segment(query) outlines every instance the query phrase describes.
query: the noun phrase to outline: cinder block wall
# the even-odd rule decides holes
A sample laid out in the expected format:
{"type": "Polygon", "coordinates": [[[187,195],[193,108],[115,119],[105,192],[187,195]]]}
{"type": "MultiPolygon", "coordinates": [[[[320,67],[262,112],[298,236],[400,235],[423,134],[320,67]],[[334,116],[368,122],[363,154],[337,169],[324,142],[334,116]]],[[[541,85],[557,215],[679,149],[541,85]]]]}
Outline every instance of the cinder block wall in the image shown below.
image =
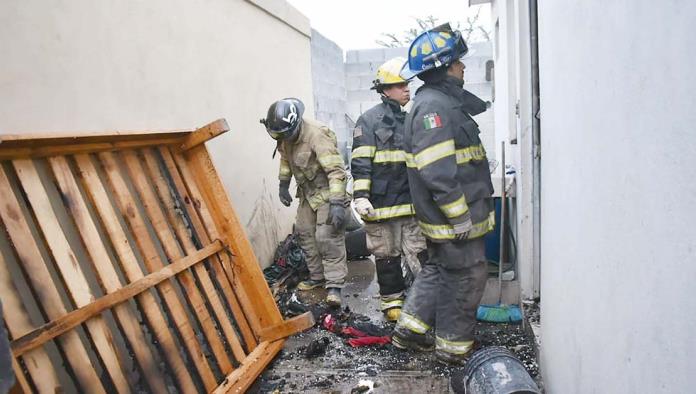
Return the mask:
{"type": "Polygon", "coordinates": [[[346,94],[343,50],[335,43],[322,35],[317,30],[312,30],[311,43],[311,64],[315,115],[316,119],[326,124],[336,133],[339,147],[344,153],[349,134],[349,128],[346,121],[346,94]]]}

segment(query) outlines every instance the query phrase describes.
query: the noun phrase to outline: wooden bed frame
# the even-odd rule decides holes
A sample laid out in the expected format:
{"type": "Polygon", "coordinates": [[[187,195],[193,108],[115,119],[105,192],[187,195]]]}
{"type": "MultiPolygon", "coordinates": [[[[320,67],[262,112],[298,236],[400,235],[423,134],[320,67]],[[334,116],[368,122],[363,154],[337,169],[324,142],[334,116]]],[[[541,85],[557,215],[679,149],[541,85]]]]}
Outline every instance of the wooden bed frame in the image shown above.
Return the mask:
{"type": "Polygon", "coordinates": [[[0,238],[0,296],[11,341],[18,392],[133,392],[137,390],[152,392],[244,392],[280,350],[286,337],[315,324],[310,314],[284,321],[267,286],[255,256],[205,146],[206,141],[229,130],[223,118],[196,130],[59,135],[0,136],[0,218],[4,232],[0,238]]]}

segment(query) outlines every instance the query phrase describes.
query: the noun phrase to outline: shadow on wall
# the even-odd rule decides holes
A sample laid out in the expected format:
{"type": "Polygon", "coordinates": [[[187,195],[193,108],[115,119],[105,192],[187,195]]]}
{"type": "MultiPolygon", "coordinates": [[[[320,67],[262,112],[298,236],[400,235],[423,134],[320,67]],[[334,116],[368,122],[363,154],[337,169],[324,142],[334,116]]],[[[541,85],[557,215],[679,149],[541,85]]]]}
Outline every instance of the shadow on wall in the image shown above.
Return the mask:
{"type": "Polygon", "coordinates": [[[263,183],[263,187],[261,195],[255,202],[251,216],[246,226],[248,238],[259,261],[261,268],[265,268],[271,264],[279,238],[278,230],[279,226],[274,210],[272,195],[267,189],[267,185],[264,178],[263,183]]]}

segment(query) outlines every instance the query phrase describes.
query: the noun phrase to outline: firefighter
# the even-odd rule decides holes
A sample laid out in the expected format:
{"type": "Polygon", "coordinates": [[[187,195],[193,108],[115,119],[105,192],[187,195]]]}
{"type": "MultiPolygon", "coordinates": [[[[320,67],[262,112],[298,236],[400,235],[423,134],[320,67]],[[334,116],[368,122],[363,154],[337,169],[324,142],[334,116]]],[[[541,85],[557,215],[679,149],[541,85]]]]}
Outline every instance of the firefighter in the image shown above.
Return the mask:
{"type": "Polygon", "coordinates": [[[435,349],[437,360],[451,364],[463,364],[473,349],[477,307],[483,294],[487,277],[484,235],[494,229],[493,191],[486,154],[479,136],[480,130],[471,116],[486,111],[486,103],[463,89],[465,67],[460,58],[467,53],[467,47],[459,31],[453,31],[447,23],[417,36],[409,49],[408,65],[400,73],[406,78],[416,75],[425,83],[416,93],[413,106],[405,121],[405,146],[410,188],[417,219],[427,241],[429,257],[409,292],[400,318],[395,328],[393,342],[396,347],[423,350],[435,349]]]}
{"type": "Polygon", "coordinates": [[[364,220],[368,248],[375,257],[377,279],[380,289],[381,309],[388,321],[398,320],[403,304],[405,284],[402,268],[402,255],[407,269],[415,275],[420,268],[418,253],[424,260],[427,255],[425,242],[414,216],[409,189],[403,145],[405,112],[401,108],[410,101],[409,82],[399,76],[406,58],[393,58],[379,67],[372,88],[380,94],[382,102],[361,115],[356,124],[353,135],[353,146],[351,170],[354,180],[353,196],[356,210],[364,220]]]}
{"type": "Polygon", "coordinates": [[[287,98],[275,102],[269,108],[266,119],[261,120],[270,136],[277,141],[280,154],[279,187],[279,199],[286,206],[290,206],[292,199],[289,190],[291,177],[295,177],[299,202],[296,220],[296,226],[310,273],[310,279],[302,282],[298,286],[298,290],[309,290],[323,286],[328,290],[326,300],[330,306],[341,306],[341,290],[344,286],[347,272],[344,224],[345,220],[347,200],[346,193],[346,172],[343,160],[338,151],[335,134],[327,127],[312,119],[303,118],[304,104],[296,98],[287,98]]]}

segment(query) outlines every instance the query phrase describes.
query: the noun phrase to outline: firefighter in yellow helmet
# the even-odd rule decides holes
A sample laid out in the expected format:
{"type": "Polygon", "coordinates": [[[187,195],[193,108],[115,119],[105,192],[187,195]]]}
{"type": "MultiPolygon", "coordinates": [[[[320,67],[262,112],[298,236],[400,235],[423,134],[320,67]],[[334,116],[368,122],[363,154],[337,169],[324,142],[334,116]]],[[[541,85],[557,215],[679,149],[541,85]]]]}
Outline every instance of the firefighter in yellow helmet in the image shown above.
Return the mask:
{"type": "Polygon", "coordinates": [[[375,257],[377,277],[380,288],[381,308],[387,320],[397,321],[403,304],[405,284],[402,268],[402,259],[408,271],[415,275],[420,268],[419,258],[425,259],[426,242],[414,217],[409,188],[403,141],[405,112],[401,108],[411,100],[408,82],[399,75],[406,58],[393,58],[378,68],[373,88],[380,94],[382,102],[360,116],[353,133],[352,172],[355,181],[353,192],[356,210],[365,222],[368,248],[375,257]]]}

